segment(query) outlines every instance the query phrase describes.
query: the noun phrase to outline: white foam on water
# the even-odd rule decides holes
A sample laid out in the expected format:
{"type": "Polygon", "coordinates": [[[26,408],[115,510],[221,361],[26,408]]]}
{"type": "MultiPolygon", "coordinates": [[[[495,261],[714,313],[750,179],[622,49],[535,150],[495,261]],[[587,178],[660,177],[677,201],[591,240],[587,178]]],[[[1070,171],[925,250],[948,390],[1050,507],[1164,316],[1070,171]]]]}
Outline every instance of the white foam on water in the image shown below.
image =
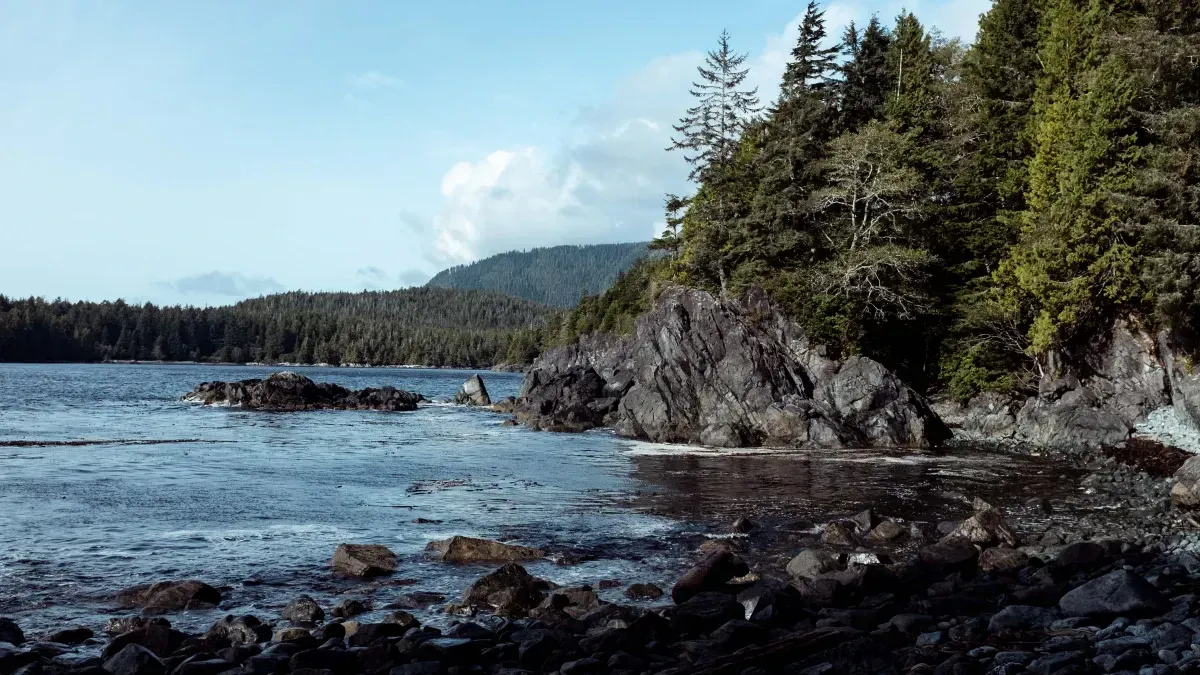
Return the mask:
{"type": "Polygon", "coordinates": [[[716,448],[690,445],[627,440],[622,443],[626,447],[625,454],[632,456],[668,456],[677,455],[716,456],[720,457],[762,455],[787,456],[789,455],[802,456],[809,454],[804,451],[793,449],[765,448],[716,448]]]}
{"type": "Polygon", "coordinates": [[[262,529],[186,530],[163,532],[159,537],[169,540],[202,540],[214,543],[228,543],[244,541],[265,540],[289,538],[309,538],[336,535],[346,538],[353,538],[353,534],[335,526],[319,524],[290,524],[286,525],[273,525],[262,529]]]}

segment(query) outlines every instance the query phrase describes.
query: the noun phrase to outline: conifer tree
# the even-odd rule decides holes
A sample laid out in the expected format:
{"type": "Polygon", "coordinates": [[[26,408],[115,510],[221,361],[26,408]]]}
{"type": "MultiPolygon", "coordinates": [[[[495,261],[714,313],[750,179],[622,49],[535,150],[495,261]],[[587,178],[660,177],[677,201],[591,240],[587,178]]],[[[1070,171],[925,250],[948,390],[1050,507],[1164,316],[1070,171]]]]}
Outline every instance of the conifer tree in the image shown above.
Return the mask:
{"type": "Polygon", "coordinates": [[[871,120],[882,119],[891,85],[887,61],[891,37],[876,17],[872,17],[866,29],[860,34],[852,22],[846,30],[843,39],[843,56],[845,60],[840,69],[841,80],[838,86],[838,94],[840,113],[838,132],[852,132],[871,120]]]}
{"type": "Polygon", "coordinates": [[[918,137],[922,135],[930,124],[934,110],[931,104],[930,90],[934,74],[934,63],[931,38],[914,14],[907,12],[897,17],[896,26],[892,33],[886,56],[888,78],[892,86],[887,96],[886,108],[888,117],[899,129],[911,132],[918,137]]]}

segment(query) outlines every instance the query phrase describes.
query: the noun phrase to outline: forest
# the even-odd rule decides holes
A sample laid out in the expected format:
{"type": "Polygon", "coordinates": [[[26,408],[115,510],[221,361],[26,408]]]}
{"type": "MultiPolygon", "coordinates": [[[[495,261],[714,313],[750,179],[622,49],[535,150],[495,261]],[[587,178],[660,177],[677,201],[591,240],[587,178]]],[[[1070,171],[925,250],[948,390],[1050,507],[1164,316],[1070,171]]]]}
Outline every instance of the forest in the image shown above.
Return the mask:
{"type": "Polygon", "coordinates": [[[501,363],[526,363],[535,357],[542,324],[555,311],[542,305],[498,293],[435,288],[418,288],[402,290],[353,293],[286,293],[247,300],[231,306],[205,308],[127,304],[122,301],[97,303],[0,298],[0,361],[33,362],[79,362],[122,360],[306,363],[485,367],[501,363]]]}
{"type": "Polygon", "coordinates": [[[697,74],[694,106],[682,114],[671,150],[686,157],[695,191],[665,198],[667,230],[651,244],[667,257],[638,264],[603,295],[590,297],[546,331],[550,344],[593,329],[627,331],[663,285],[679,282],[735,297],[750,286],[761,286],[811,336],[841,354],[862,353],[881,361],[924,390],[943,390],[962,400],[980,391],[1024,392],[1077,366],[1087,350],[1122,318],[1151,331],[1168,330],[1194,350],[1200,317],[1200,5],[1193,0],[995,0],[971,46],[945,38],[906,11],[888,25],[876,17],[864,26],[827,27],[821,7],[809,4],[776,100],[762,102],[746,85],[746,58],[724,33],[697,74]]]}
{"type": "Polygon", "coordinates": [[[571,307],[587,296],[601,293],[609,288],[619,275],[647,253],[647,242],[551,247],[502,253],[468,264],[451,267],[437,274],[425,286],[493,290],[552,306],[571,307]]]}

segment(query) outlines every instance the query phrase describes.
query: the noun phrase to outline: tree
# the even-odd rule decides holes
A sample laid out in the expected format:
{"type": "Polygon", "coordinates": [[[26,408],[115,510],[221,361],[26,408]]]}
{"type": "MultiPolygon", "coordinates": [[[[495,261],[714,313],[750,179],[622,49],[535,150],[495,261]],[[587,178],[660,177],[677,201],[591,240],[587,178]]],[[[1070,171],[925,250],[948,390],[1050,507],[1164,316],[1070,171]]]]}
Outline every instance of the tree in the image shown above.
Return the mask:
{"type": "Polygon", "coordinates": [[[721,252],[728,240],[728,229],[737,197],[734,193],[735,176],[732,168],[742,135],[759,110],[756,89],[743,89],[749,70],[743,66],[748,55],[736,53],[731,49],[729,32],[722,32],[716,49],[709,52],[704,65],[698,67],[699,81],[693,84],[691,94],[698,100],[674,128],[679,135],[668,149],[683,151],[685,159],[692,167],[689,179],[700,184],[703,198],[693,199],[689,214],[696,228],[703,231],[707,244],[706,250],[699,251],[693,260],[714,264],[721,291],[725,290],[727,279],[727,262],[721,252]]]}
{"type": "Polygon", "coordinates": [[[650,250],[661,250],[668,251],[672,260],[678,259],[682,241],[680,228],[684,220],[683,214],[688,204],[689,200],[673,194],[667,194],[664,205],[666,226],[663,233],[649,244],[650,250]]]}
{"type": "Polygon", "coordinates": [[[845,60],[840,68],[841,80],[837,88],[840,117],[837,131],[841,133],[854,131],[871,120],[882,119],[891,85],[887,61],[891,36],[874,15],[861,35],[853,23],[848,26],[843,37],[843,56],[845,60]]]}
{"type": "Polygon", "coordinates": [[[821,46],[827,36],[823,11],[819,10],[816,1],[810,1],[800,27],[797,43],[791,53],[791,60],[786,67],[781,86],[780,101],[786,101],[824,87],[829,83],[828,75],[834,67],[836,57],[840,50],[838,46],[830,47],[821,46]]]}
{"type": "Polygon", "coordinates": [[[894,122],[898,129],[911,132],[916,136],[922,136],[931,123],[935,112],[931,102],[931,89],[934,73],[934,62],[931,37],[913,13],[906,12],[897,17],[896,26],[892,33],[886,56],[888,76],[893,88],[888,94],[886,108],[888,119],[894,122]]]}
{"type": "Polygon", "coordinates": [[[919,193],[922,182],[918,173],[904,163],[903,158],[910,149],[904,137],[873,120],[858,132],[840,137],[831,143],[830,156],[825,163],[828,185],[813,196],[811,209],[816,212],[829,212],[832,216],[826,223],[821,234],[831,254],[829,260],[820,266],[813,280],[815,291],[842,296],[856,302],[864,314],[877,318],[895,317],[905,319],[915,316],[927,301],[920,283],[924,268],[932,261],[927,251],[909,245],[912,239],[906,222],[920,212],[919,193]]]}

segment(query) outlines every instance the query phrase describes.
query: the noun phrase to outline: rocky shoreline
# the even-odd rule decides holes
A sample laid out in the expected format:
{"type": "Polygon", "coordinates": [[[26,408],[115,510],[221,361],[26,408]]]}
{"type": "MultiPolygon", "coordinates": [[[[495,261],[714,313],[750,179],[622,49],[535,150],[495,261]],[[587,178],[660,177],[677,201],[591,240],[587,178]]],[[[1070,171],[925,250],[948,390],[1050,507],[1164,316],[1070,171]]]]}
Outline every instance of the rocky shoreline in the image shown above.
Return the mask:
{"type": "MultiPolygon", "coordinates": [[[[222,592],[200,581],[168,581],[124,590],[112,600],[118,614],[105,626],[66,626],[27,637],[16,622],[0,619],[0,675],[68,673],[79,675],[285,675],[346,675],[377,672],[392,675],[659,673],[1200,673],[1200,529],[1191,513],[1171,505],[1172,474],[1185,458],[1164,448],[1134,447],[1123,451],[1078,451],[1069,458],[1091,472],[1083,481],[1084,497],[1096,506],[1092,516],[1067,524],[1042,517],[1057,510],[1055,502],[1037,499],[994,507],[963,494],[962,519],[940,523],[907,522],[867,511],[834,519],[807,533],[758,519],[753,512],[703,538],[692,567],[670,590],[634,580],[595,580],[594,585],[562,588],[528,573],[521,564],[550,552],[512,544],[460,537],[432,544],[425,555],[439,564],[476,564],[486,572],[457,599],[396,590],[393,598],[348,596],[329,607],[301,595],[275,616],[228,616],[201,633],[186,633],[170,626],[174,613],[220,608],[222,592]],[[619,583],[628,602],[603,602],[599,595],[619,583]]],[[[331,574],[386,581],[404,562],[382,546],[347,545],[333,552],[331,574]]]]}
{"type": "Polygon", "coordinates": [[[329,409],[352,410],[411,411],[417,409],[417,404],[427,399],[419,394],[390,387],[372,388],[354,391],[333,383],[316,383],[308,377],[288,370],[272,374],[264,379],[253,379],[231,382],[204,382],[184,396],[182,400],[207,405],[225,405],[265,411],[288,411],[329,409]]]}

